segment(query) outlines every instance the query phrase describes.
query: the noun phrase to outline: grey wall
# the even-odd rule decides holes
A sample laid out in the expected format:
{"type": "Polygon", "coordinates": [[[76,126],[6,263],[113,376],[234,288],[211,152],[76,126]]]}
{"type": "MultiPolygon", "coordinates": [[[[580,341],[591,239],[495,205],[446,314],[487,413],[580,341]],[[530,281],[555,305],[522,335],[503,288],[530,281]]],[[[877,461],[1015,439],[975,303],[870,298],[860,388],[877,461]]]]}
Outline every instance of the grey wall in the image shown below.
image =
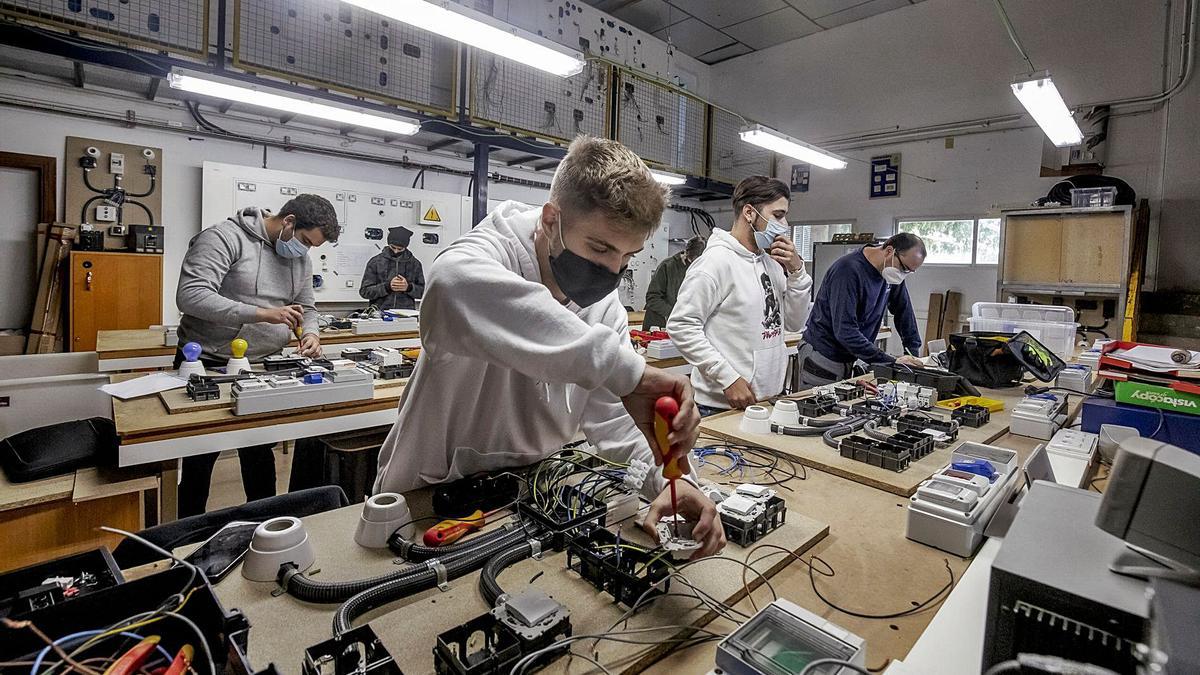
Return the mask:
{"type": "Polygon", "coordinates": [[[0,221],[0,249],[6,253],[4,264],[0,266],[0,288],[7,300],[0,303],[0,329],[25,327],[29,322],[36,287],[35,270],[35,250],[36,234],[35,227],[38,217],[38,183],[36,172],[24,170],[0,168],[0,200],[4,214],[0,221]]]}

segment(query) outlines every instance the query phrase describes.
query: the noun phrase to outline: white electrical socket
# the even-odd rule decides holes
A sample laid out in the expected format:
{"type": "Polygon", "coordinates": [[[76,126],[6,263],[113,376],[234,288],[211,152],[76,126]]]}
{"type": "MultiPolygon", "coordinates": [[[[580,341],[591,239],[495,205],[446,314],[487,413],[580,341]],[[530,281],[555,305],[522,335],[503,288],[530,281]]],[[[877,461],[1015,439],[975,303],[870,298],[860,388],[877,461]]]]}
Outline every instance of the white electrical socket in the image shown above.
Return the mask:
{"type": "Polygon", "coordinates": [[[100,205],[95,208],[95,219],[99,222],[116,222],[117,218],[117,210],[115,206],[107,205],[100,205]]]}
{"type": "Polygon", "coordinates": [[[125,158],[123,154],[119,153],[111,153],[109,168],[111,174],[118,175],[123,175],[125,171],[125,158]]]}

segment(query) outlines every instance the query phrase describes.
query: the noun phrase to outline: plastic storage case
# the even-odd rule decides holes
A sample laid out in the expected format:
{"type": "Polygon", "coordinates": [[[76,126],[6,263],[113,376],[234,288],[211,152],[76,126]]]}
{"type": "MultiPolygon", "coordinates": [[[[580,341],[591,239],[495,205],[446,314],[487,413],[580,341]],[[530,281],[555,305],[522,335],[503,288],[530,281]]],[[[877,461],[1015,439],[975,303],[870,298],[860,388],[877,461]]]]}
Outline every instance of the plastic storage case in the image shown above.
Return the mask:
{"type": "Polygon", "coordinates": [[[1064,360],[1069,361],[1073,356],[1078,325],[1075,319],[1074,310],[1069,307],[1045,305],[986,302],[978,302],[973,305],[970,326],[971,331],[981,331],[1011,333],[1027,332],[1064,360]]]}
{"type": "Polygon", "coordinates": [[[1104,187],[1074,188],[1070,190],[1071,198],[1071,207],[1076,208],[1103,207],[1114,206],[1117,190],[1115,186],[1105,186],[1104,187]]]}
{"type": "Polygon", "coordinates": [[[907,517],[906,538],[964,557],[972,556],[983,540],[985,528],[998,508],[1020,484],[1019,458],[1016,451],[972,442],[963,442],[952,454],[951,463],[981,459],[990,462],[999,475],[966,511],[956,509],[943,501],[935,501],[923,498],[921,488],[933,489],[939,481],[945,481],[942,473],[952,468],[949,463],[929,479],[924,481],[910,500],[907,517]]]}

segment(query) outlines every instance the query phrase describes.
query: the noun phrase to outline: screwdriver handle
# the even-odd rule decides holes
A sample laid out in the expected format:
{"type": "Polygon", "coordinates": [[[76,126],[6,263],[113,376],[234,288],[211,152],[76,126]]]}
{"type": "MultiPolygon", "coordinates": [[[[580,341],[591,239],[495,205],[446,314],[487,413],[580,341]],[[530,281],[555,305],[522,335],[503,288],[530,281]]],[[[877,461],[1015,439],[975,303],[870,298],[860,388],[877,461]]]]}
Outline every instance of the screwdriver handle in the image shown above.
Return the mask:
{"type": "Polygon", "coordinates": [[[686,462],[686,455],[667,461],[671,456],[671,450],[668,438],[672,421],[679,411],[679,403],[671,396],[662,396],[655,403],[654,429],[657,448],[654,448],[659,460],[663,462],[663,476],[669,480],[680,478],[683,474],[681,461],[686,462]]]}
{"type": "Polygon", "coordinates": [[[452,519],[444,520],[429,528],[423,535],[423,540],[426,546],[433,547],[439,547],[453,543],[466,534],[479,529],[484,525],[485,515],[481,510],[477,510],[463,519],[452,519]]]}

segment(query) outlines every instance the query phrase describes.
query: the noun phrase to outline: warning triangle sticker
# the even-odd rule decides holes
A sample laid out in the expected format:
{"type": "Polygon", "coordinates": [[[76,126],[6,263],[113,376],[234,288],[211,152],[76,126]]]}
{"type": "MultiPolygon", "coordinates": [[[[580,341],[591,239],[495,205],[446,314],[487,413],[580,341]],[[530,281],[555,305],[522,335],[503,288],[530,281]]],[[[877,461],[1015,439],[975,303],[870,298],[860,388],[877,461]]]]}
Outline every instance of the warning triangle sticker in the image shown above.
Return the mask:
{"type": "Polygon", "coordinates": [[[435,206],[431,205],[425,213],[422,220],[426,221],[435,222],[441,222],[441,218],[435,206]]]}

